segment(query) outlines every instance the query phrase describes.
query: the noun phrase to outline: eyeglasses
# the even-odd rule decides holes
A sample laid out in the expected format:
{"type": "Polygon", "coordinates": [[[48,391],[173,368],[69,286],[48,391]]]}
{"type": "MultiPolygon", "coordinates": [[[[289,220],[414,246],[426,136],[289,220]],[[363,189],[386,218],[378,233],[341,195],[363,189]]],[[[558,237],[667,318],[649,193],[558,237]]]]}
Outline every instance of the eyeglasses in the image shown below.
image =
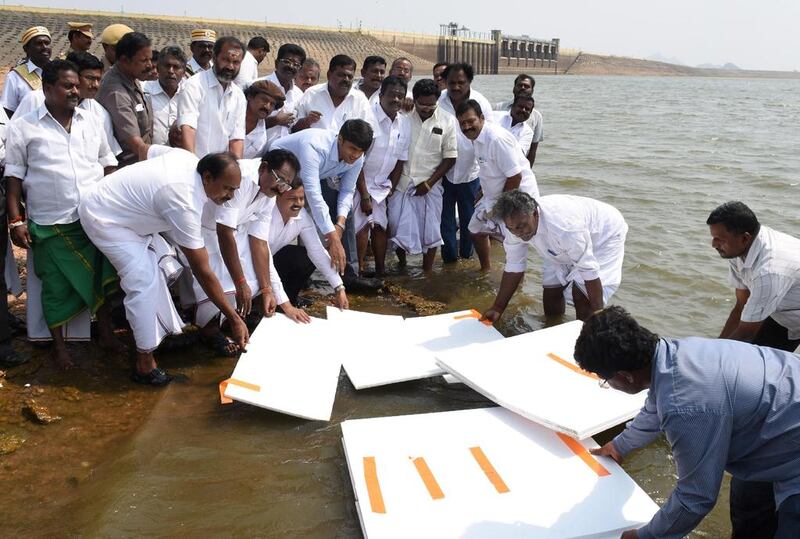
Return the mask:
{"type": "Polygon", "coordinates": [[[280,63],[288,67],[292,67],[296,69],[300,69],[302,66],[302,64],[298,62],[285,58],[283,58],[278,60],[280,63]]]}
{"type": "Polygon", "coordinates": [[[276,182],[276,186],[280,194],[291,190],[292,188],[290,183],[277,174],[274,170],[270,170],[270,172],[274,177],[276,182]]]}

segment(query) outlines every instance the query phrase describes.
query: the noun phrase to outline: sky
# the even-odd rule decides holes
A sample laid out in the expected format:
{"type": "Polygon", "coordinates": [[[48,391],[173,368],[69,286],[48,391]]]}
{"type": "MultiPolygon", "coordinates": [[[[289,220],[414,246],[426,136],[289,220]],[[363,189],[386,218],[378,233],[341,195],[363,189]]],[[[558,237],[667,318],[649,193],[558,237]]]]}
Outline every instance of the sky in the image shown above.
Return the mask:
{"type": "Polygon", "coordinates": [[[326,26],[357,27],[438,34],[440,24],[452,21],[479,33],[499,29],[508,34],[546,38],[559,37],[562,47],[596,53],[647,58],[657,55],[678,60],[687,65],[732,63],[744,69],[800,70],[800,0],[661,0],[568,0],[546,1],[516,0],[495,3],[473,0],[442,1],[420,0],[337,0],[310,0],[285,2],[242,0],[173,0],[167,3],[162,0],[24,0],[25,5],[33,6],[179,15],[326,26]]]}

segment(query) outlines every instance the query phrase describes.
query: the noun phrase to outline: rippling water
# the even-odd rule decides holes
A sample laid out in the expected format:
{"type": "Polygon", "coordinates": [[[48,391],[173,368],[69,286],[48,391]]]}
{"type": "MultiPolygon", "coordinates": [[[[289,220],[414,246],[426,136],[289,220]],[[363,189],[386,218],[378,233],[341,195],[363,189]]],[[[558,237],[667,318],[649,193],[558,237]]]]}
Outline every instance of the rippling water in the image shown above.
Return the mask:
{"type": "MultiPolygon", "coordinates": [[[[705,219],[712,208],[728,199],[741,199],[751,206],[764,224],[800,236],[800,201],[797,197],[800,166],[800,81],[680,78],[546,77],[538,79],[535,97],[545,119],[545,135],[535,169],[542,193],[570,193],[598,198],[619,207],[630,225],[622,285],[613,301],[627,307],[641,322],[663,335],[717,335],[732,304],[733,294],[726,283],[726,263],[711,249],[705,219]]],[[[103,536],[170,536],[359,537],[360,531],[340,439],[339,421],[350,418],[427,412],[490,405],[470,390],[429,380],[358,392],[342,377],[332,423],[308,422],[237,404],[222,409],[216,402],[216,383],[231,372],[232,361],[201,357],[165,358],[161,363],[190,377],[165,389],[144,428],[123,447],[105,456],[62,513],[43,525],[31,523],[30,532],[103,536]]],[[[425,278],[414,268],[394,280],[420,294],[448,303],[452,309],[489,306],[500,278],[500,263],[490,275],[480,275],[473,260],[442,269],[425,278]]],[[[624,467],[652,497],[662,504],[674,484],[674,470],[666,443],[662,440],[631,456],[624,467]]],[[[500,329],[507,335],[542,327],[539,262],[532,253],[529,275],[505,316],[500,329]]],[[[728,533],[726,490],[714,512],[705,520],[694,536],[723,537],[728,533]]],[[[473,85],[494,102],[508,97],[513,77],[478,77],[473,85]]],[[[410,314],[388,299],[354,299],[355,309],[410,314]]],[[[376,353],[349,342],[352,353],[376,353]]],[[[502,261],[502,248],[494,247],[495,260],[502,261]]]]}

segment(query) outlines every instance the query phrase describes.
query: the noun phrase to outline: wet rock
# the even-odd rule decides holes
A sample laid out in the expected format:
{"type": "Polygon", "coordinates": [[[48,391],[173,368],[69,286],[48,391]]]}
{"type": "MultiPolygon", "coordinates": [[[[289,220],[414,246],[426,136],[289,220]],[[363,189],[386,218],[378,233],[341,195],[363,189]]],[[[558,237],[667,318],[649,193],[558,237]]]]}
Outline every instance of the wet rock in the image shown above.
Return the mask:
{"type": "Polygon", "coordinates": [[[72,402],[76,402],[81,400],[81,394],[80,390],[74,387],[69,386],[61,388],[60,393],[61,398],[68,401],[72,402]]]}
{"type": "Polygon", "coordinates": [[[61,420],[62,417],[52,414],[46,407],[31,401],[26,404],[22,409],[22,413],[31,421],[41,424],[49,424],[61,420]]]}
{"type": "Polygon", "coordinates": [[[412,293],[400,286],[388,284],[389,293],[399,302],[414,310],[418,315],[423,316],[438,314],[443,312],[448,308],[446,304],[441,302],[427,299],[412,293]]]}
{"type": "Polygon", "coordinates": [[[0,432],[0,455],[4,455],[12,453],[18,449],[26,441],[22,437],[6,433],[0,432]]]}

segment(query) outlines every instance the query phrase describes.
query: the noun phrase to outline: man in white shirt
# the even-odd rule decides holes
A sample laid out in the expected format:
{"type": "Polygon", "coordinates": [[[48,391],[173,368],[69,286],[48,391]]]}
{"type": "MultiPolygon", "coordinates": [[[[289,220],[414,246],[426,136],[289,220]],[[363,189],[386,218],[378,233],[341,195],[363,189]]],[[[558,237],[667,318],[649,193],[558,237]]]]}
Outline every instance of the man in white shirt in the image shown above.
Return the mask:
{"type": "MultiPolygon", "coordinates": [[[[372,106],[379,101],[381,85],[386,75],[386,61],[383,57],[374,55],[366,57],[363,63],[361,71],[361,78],[356,85],[357,89],[361,90],[367,98],[372,106]]],[[[408,83],[403,79],[404,82],[408,83]]]]}
{"type": "Polygon", "coordinates": [[[229,153],[210,154],[201,159],[183,150],[172,149],[159,156],[124,168],[109,176],[82,197],[79,209],[81,222],[91,240],[108,258],[117,270],[125,297],[126,314],[136,341],[137,359],[132,377],[135,382],[150,385],[166,385],[172,378],[157,366],[153,353],[166,335],[181,333],[184,324],[177,312],[171,298],[164,273],[160,270],[158,257],[152,246],[158,233],[168,233],[186,257],[195,278],[211,300],[229,320],[236,345],[242,350],[248,341],[249,333],[243,321],[226,300],[219,282],[209,265],[201,231],[201,214],[207,201],[221,204],[231,199],[242,179],[236,157],[229,153]]]}
{"type": "Polygon", "coordinates": [[[533,132],[527,122],[527,120],[530,116],[534,106],[534,101],[532,97],[521,95],[515,98],[512,106],[509,111],[500,111],[495,113],[499,125],[513,134],[517,140],[520,146],[520,150],[527,156],[526,148],[530,148],[533,137],[533,132]]]}
{"type": "Polygon", "coordinates": [[[270,50],[269,44],[263,36],[255,36],[249,40],[242,62],[239,73],[234,81],[243,91],[253,81],[259,78],[258,67],[263,61],[270,50]]]}
{"type": "Polygon", "coordinates": [[[388,218],[387,213],[387,198],[398,182],[408,155],[410,140],[410,132],[408,119],[400,113],[407,90],[405,80],[395,77],[383,78],[379,91],[379,101],[373,104],[373,112],[376,128],[372,145],[365,155],[365,160],[358,182],[353,205],[353,216],[357,242],[359,274],[364,275],[366,253],[370,239],[375,260],[375,272],[378,277],[385,275],[385,258],[387,247],[388,218]]]}
{"type": "Polygon", "coordinates": [[[101,346],[115,348],[108,297],[116,288],[116,274],[110,264],[90,241],[79,220],[77,206],[84,193],[116,168],[117,162],[95,115],[77,108],[79,78],[75,65],[65,60],[55,60],[45,66],[42,75],[45,102],[36,110],[16,118],[8,127],[7,164],[6,168],[8,217],[12,241],[20,247],[30,249],[34,270],[41,283],[41,295],[32,301],[39,300],[54,343],[54,359],[59,367],[66,369],[74,365],[66,347],[64,325],[83,313],[84,332],[88,334],[88,326],[91,314],[98,313],[101,346]],[[24,195],[27,224],[22,207],[24,186],[24,195]]]}
{"type": "Polygon", "coordinates": [[[215,55],[213,51],[215,43],[217,40],[217,32],[211,29],[196,29],[191,31],[191,35],[190,50],[193,57],[186,63],[186,77],[190,77],[204,71],[210,70],[214,63],[212,59],[215,55]]]}
{"type": "Polygon", "coordinates": [[[712,245],[724,259],[729,261],[729,281],[735,288],[736,302],[721,333],[719,338],[734,339],[793,352],[800,344],[800,239],[777,231],[761,224],[751,209],[740,201],[724,203],[712,212],[707,221],[712,239],[712,245]]]}
{"type": "Polygon", "coordinates": [[[181,133],[182,147],[202,158],[207,154],[228,151],[241,158],[243,154],[245,131],[245,113],[246,101],[242,90],[232,82],[238,73],[244,51],[244,45],[235,37],[226,36],[218,39],[214,45],[214,63],[210,69],[202,72],[186,81],[177,98],[178,105],[177,120],[181,133]]]}
{"type": "MultiPolygon", "coordinates": [[[[443,182],[442,237],[442,258],[445,263],[455,262],[460,258],[466,259],[471,257],[473,252],[473,244],[468,225],[475,210],[475,204],[480,186],[478,178],[479,168],[475,158],[472,142],[464,136],[460,129],[457,129],[458,155],[455,165],[451,168],[443,182]],[[456,217],[456,206],[458,210],[458,221],[456,217]]],[[[455,118],[457,106],[470,99],[476,100],[483,110],[491,110],[488,100],[477,91],[471,88],[471,83],[474,77],[474,70],[470,64],[459,63],[448,65],[443,74],[448,89],[442,93],[439,99],[439,106],[455,118]]]]}
{"type": "Polygon", "coordinates": [[[0,98],[0,105],[5,109],[7,116],[11,118],[23,97],[28,93],[42,88],[42,69],[50,60],[52,51],[51,46],[51,38],[49,30],[43,26],[36,26],[26,30],[20,37],[20,42],[26,57],[27,61],[13,68],[7,73],[0,98]]]}
{"type": "Polygon", "coordinates": [[[498,125],[485,121],[481,107],[477,101],[471,99],[459,105],[456,116],[461,131],[467,139],[472,141],[475,158],[480,168],[481,195],[475,206],[475,210],[468,225],[482,270],[490,270],[490,235],[502,235],[499,222],[493,219],[491,213],[495,202],[502,192],[519,189],[534,197],[538,197],[539,193],[536,179],[513,134],[498,125]]]}
{"type": "Polygon", "coordinates": [[[401,265],[405,264],[405,253],[423,254],[423,269],[428,272],[432,268],[438,246],[442,245],[441,224],[443,188],[440,181],[456,162],[457,154],[456,126],[454,117],[436,105],[441,92],[433,79],[422,79],[415,84],[413,90],[415,110],[406,116],[409,122],[410,140],[408,154],[399,182],[392,185],[396,189],[389,199],[389,228],[391,241],[396,246],[401,265]]]}
{"type": "Polygon", "coordinates": [[[176,46],[167,46],[160,51],[156,67],[158,75],[157,81],[143,81],[142,86],[145,95],[150,97],[153,113],[153,129],[152,144],[169,145],[169,131],[177,119],[177,95],[185,81],[186,57],[182,49],[176,46]]]}
{"type": "Polygon", "coordinates": [[[295,113],[296,108],[303,96],[303,92],[294,81],[306,59],[306,54],[303,48],[296,44],[286,43],[279,47],[274,66],[274,72],[262,79],[278,85],[284,91],[284,100],[283,105],[279,110],[275,110],[266,120],[267,134],[267,149],[275,141],[290,134],[290,129],[296,120],[295,113]]]}
{"type": "Polygon", "coordinates": [[[299,87],[302,92],[306,92],[310,88],[318,84],[320,76],[321,70],[318,62],[311,58],[306,58],[301,68],[295,77],[295,84],[299,87]]]}
{"type": "Polygon", "coordinates": [[[351,119],[361,119],[371,123],[372,119],[368,101],[362,92],[353,87],[353,79],[356,67],[355,61],[348,56],[340,54],[333,57],[330,61],[327,77],[327,82],[313,87],[307,90],[300,101],[295,114],[298,119],[292,129],[294,133],[311,127],[331,130],[337,132],[344,122],[351,119]]]}
{"type": "Polygon", "coordinates": [[[519,189],[501,193],[494,208],[494,217],[503,223],[506,263],[499,290],[493,306],[484,313],[482,319],[495,322],[500,318],[523,278],[526,267],[528,246],[532,245],[543,258],[543,305],[545,316],[559,316],[565,313],[565,301],[574,304],[577,319],[585,321],[593,313],[603,308],[620,285],[625,243],[628,227],[621,213],[612,206],[593,199],[567,195],[550,195],[535,199],[529,194],[519,189]]]}
{"type": "MultiPolygon", "coordinates": [[[[534,164],[539,143],[543,140],[543,119],[541,113],[533,107],[530,115],[526,121],[533,134],[530,147],[528,148],[523,148],[531,166],[535,165],[534,164]]],[[[532,98],[534,92],[535,84],[534,78],[526,74],[520,74],[515,79],[512,94],[515,98],[519,96],[527,96],[532,98]]],[[[496,111],[510,111],[516,99],[513,99],[497,103],[494,108],[496,111]]]]}

